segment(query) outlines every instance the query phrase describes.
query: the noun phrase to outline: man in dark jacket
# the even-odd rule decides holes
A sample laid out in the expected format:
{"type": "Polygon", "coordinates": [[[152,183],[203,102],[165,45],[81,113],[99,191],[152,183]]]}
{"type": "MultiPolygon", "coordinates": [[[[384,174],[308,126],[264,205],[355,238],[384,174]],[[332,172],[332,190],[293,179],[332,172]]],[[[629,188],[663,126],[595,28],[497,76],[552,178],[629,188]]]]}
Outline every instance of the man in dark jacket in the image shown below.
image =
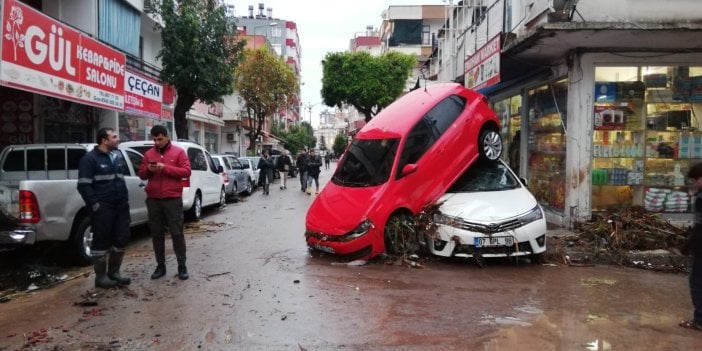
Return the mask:
{"type": "Polygon", "coordinates": [[[178,264],[178,276],[182,281],[189,277],[186,265],[186,245],[183,233],[183,206],[182,199],[183,179],[189,178],[191,174],[191,167],[189,159],[183,149],[171,143],[166,127],[157,124],[151,130],[151,135],[154,142],[154,147],[146,151],[137,175],[142,179],[149,180],[145,189],[147,196],[148,223],[152,236],[153,248],[157,266],[150,279],[157,279],[162,277],[166,274],[165,257],[165,231],[167,227],[172,240],[178,264]]]}
{"type": "Polygon", "coordinates": [[[279,157],[276,165],[280,174],[281,184],[280,189],[282,190],[287,189],[286,182],[287,184],[288,173],[292,165],[292,161],[288,150],[284,150],[281,156],[279,157]]]}
{"type": "Polygon", "coordinates": [[[80,162],[77,188],[91,215],[91,223],[93,235],[93,240],[91,244],[91,254],[94,259],[95,281],[95,288],[109,288],[119,285],[130,285],[130,278],[121,276],[119,272],[130,235],[130,218],[128,198],[128,192],[124,178],[124,174],[128,172],[127,164],[117,149],[120,141],[118,136],[112,128],[101,128],[97,134],[97,146],[83,157],[80,162]],[[109,255],[109,261],[105,257],[109,255]]]}
{"type": "Polygon", "coordinates": [[[275,166],[271,156],[270,157],[269,150],[264,149],[261,157],[259,162],[259,166],[260,172],[259,181],[263,188],[263,195],[269,195],[270,182],[272,182],[275,170],[275,166]]]}
{"type": "Polygon", "coordinates": [[[702,331],[702,163],[698,163],[689,168],[688,177],[692,182],[692,186],[697,190],[694,198],[695,218],[695,222],[690,234],[682,250],[682,254],[690,254],[694,257],[689,279],[690,291],[694,310],[693,319],[680,322],[681,327],[702,331]]]}
{"type": "Polygon", "coordinates": [[[307,185],[307,164],[308,160],[307,149],[302,149],[296,159],[296,164],[298,168],[298,172],[300,180],[301,186],[301,192],[305,192],[307,185]]]}
{"type": "Polygon", "coordinates": [[[311,191],[313,180],[316,187],[316,193],[319,193],[319,175],[321,171],[322,161],[321,157],[315,154],[314,150],[311,148],[309,155],[307,163],[307,171],[308,175],[307,184],[307,194],[311,196],[311,191]]]}

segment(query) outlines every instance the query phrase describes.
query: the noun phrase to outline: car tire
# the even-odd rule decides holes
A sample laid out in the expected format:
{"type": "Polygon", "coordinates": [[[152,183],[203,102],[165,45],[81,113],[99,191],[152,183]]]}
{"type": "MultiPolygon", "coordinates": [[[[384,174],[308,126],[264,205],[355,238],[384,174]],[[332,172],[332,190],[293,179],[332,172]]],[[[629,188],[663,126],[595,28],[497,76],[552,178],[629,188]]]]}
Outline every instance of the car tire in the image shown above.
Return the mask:
{"type": "Polygon", "coordinates": [[[251,195],[253,191],[254,186],[253,181],[249,178],[247,182],[247,187],[244,192],[246,196],[247,195],[251,195]]]}
{"type": "Polygon", "coordinates": [[[90,246],[93,238],[91,219],[88,215],[84,215],[74,223],[68,245],[69,245],[70,259],[71,263],[82,266],[87,266],[93,264],[93,258],[91,254],[90,246]]]}
{"type": "Polygon", "coordinates": [[[418,248],[417,231],[414,225],[412,216],[407,213],[401,211],[390,216],[385,225],[384,230],[384,234],[385,252],[390,255],[402,255],[415,253],[418,248]]]}
{"type": "MultiPolygon", "coordinates": [[[[226,205],[226,194],[225,189],[226,188],[222,187],[220,193],[219,208],[224,208],[226,205]]],[[[236,196],[237,198],[236,191],[235,189],[234,196],[234,201],[236,201],[236,196]]]]}
{"type": "MultiPolygon", "coordinates": [[[[238,202],[239,192],[238,184],[235,181],[232,187],[232,192],[230,196],[227,198],[233,202],[238,202]]],[[[226,198],[225,201],[226,203],[226,198]]]]}
{"type": "Polygon", "coordinates": [[[503,149],[502,137],[501,136],[498,129],[492,126],[486,126],[480,131],[478,142],[480,158],[491,161],[497,161],[500,157],[502,155],[503,149]]]}
{"type": "Polygon", "coordinates": [[[193,201],[191,208],[187,210],[186,215],[187,216],[189,220],[194,221],[201,219],[202,211],[202,201],[201,196],[199,192],[197,192],[193,201]]]}

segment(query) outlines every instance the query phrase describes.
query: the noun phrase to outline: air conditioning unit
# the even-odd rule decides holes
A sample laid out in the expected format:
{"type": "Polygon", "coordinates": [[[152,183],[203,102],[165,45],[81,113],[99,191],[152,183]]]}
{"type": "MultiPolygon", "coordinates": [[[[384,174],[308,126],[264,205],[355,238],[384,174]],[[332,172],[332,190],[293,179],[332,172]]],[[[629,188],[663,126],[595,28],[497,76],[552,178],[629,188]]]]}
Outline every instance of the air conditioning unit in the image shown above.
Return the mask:
{"type": "Polygon", "coordinates": [[[235,138],[234,133],[227,133],[226,136],[227,141],[230,142],[235,142],[235,138]]]}

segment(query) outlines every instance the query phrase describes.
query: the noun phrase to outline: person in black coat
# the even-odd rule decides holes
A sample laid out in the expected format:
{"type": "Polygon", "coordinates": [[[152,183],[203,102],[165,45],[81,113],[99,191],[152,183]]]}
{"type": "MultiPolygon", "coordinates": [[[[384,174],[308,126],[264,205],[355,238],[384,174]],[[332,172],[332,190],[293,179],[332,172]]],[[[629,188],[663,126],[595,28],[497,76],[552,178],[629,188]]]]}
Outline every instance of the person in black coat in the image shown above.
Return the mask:
{"type": "Polygon", "coordinates": [[[693,262],[689,280],[689,284],[694,311],[693,314],[693,319],[683,321],[678,324],[682,327],[702,331],[702,163],[698,163],[689,168],[688,177],[692,182],[692,186],[697,190],[694,197],[695,222],[685,243],[681,251],[684,254],[689,254],[693,256],[693,262]]]}
{"type": "Polygon", "coordinates": [[[287,189],[286,183],[287,183],[288,174],[292,165],[292,161],[288,151],[284,150],[283,154],[278,158],[277,165],[277,169],[280,173],[281,184],[280,189],[282,190],[287,189]]]}
{"type": "Polygon", "coordinates": [[[307,164],[308,160],[307,149],[302,149],[296,159],[296,164],[298,169],[301,187],[301,192],[305,192],[307,185],[307,164]]]}
{"type": "Polygon", "coordinates": [[[307,171],[308,175],[307,184],[307,194],[311,196],[311,192],[312,182],[314,181],[316,188],[316,193],[319,193],[319,175],[321,171],[322,161],[321,157],[315,154],[314,150],[311,148],[309,155],[307,165],[307,171]]]}
{"type": "Polygon", "coordinates": [[[259,162],[260,175],[259,176],[259,183],[263,186],[263,195],[269,195],[269,191],[270,183],[273,179],[273,173],[275,170],[275,166],[271,157],[267,149],[263,150],[261,158],[259,162]]]}

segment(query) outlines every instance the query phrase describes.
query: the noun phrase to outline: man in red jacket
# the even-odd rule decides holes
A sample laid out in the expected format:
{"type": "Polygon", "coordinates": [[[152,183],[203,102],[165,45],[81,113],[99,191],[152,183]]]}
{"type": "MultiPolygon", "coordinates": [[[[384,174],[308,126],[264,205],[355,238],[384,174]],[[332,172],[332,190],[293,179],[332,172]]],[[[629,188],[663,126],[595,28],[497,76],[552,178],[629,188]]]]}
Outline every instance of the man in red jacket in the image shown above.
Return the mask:
{"type": "Polygon", "coordinates": [[[191,166],[188,158],[183,149],[172,144],[169,139],[167,129],[161,125],[156,125],[151,130],[151,135],[154,142],[154,147],[146,151],[138,172],[140,179],[149,180],[145,189],[147,196],[146,202],[148,213],[148,223],[152,236],[153,247],[157,266],[150,279],[158,279],[165,275],[166,271],[165,260],[165,229],[168,228],[172,241],[178,264],[178,276],[182,281],[189,278],[186,265],[186,246],[183,233],[183,223],[182,182],[184,178],[189,178],[191,174],[191,166]]]}

